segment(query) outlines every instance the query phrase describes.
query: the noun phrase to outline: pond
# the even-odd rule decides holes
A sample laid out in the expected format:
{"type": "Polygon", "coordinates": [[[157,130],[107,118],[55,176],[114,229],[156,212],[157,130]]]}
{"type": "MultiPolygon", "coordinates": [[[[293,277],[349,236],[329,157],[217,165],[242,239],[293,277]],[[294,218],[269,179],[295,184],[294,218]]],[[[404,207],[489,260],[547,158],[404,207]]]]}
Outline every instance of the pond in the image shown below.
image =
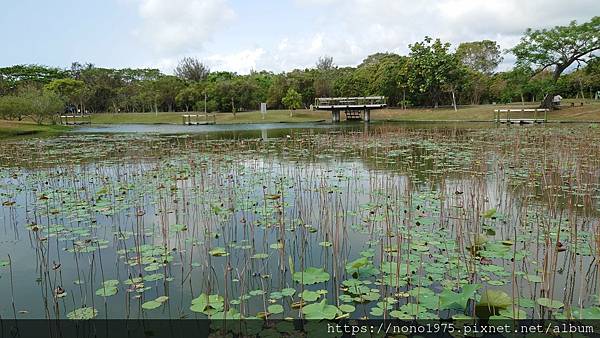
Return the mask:
{"type": "Polygon", "coordinates": [[[0,297],[0,315],[4,318],[317,318],[514,318],[600,318],[598,276],[600,189],[600,133],[589,125],[551,126],[404,125],[383,124],[334,126],[328,124],[240,126],[178,126],[174,133],[172,127],[148,126],[86,127],[60,137],[12,139],[0,142],[0,297]]]}

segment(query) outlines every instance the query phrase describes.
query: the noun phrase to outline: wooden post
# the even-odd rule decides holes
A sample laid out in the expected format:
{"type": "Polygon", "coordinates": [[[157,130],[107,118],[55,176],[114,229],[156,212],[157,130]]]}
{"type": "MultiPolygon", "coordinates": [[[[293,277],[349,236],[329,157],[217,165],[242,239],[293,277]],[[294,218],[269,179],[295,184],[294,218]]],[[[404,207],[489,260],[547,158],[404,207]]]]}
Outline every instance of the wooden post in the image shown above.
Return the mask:
{"type": "Polygon", "coordinates": [[[364,122],[370,122],[370,111],[369,109],[365,109],[364,112],[364,122]]]}
{"type": "Polygon", "coordinates": [[[339,122],[340,122],[340,111],[338,110],[333,110],[332,113],[332,122],[336,123],[339,122]]]}

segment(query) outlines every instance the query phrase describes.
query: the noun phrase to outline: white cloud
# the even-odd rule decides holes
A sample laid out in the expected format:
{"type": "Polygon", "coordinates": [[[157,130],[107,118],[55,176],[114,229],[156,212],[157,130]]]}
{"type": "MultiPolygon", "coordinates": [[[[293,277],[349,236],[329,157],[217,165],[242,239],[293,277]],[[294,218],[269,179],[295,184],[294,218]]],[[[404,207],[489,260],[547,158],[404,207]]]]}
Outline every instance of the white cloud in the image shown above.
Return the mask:
{"type": "MultiPolygon", "coordinates": [[[[408,53],[408,45],[421,40],[427,35],[451,42],[455,48],[460,42],[487,39],[496,40],[504,50],[516,44],[522,34],[528,27],[537,28],[568,24],[571,20],[586,21],[600,11],[600,0],[526,0],[419,0],[329,0],[325,1],[307,0],[295,0],[296,5],[313,9],[315,26],[319,30],[306,34],[285,37],[271,53],[266,53],[266,58],[258,62],[267,69],[286,70],[314,65],[317,58],[322,55],[334,56],[334,62],[339,65],[357,65],[365,57],[372,53],[389,51],[403,54],[408,53]]],[[[515,59],[508,54],[501,69],[509,66],[515,59]]]]}
{"type": "MultiPolygon", "coordinates": [[[[227,34],[234,34],[238,41],[247,34],[244,28],[256,25],[270,25],[268,21],[257,23],[256,18],[246,17],[241,10],[236,30],[219,35],[219,39],[210,44],[210,50],[202,50],[202,46],[236,15],[227,0],[133,0],[139,3],[139,12],[144,22],[139,32],[159,50],[157,65],[164,70],[171,71],[182,56],[197,56],[216,70],[228,70],[244,74],[253,69],[279,72],[300,68],[313,67],[320,56],[327,55],[334,57],[334,63],[340,66],[351,66],[359,64],[366,56],[378,52],[409,53],[408,45],[422,40],[426,35],[452,43],[455,48],[460,42],[488,39],[497,41],[503,49],[514,47],[527,27],[537,28],[568,24],[571,20],[586,21],[600,11],[600,1],[596,0],[409,0],[294,0],[286,5],[290,7],[287,13],[310,12],[310,16],[302,18],[302,23],[300,27],[280,23],[271,29],[284,37],[274,41],[268,36],[248,36],[249,45],[242,45],[232,50],[227,34]]],[[[514,57],[508,54],[499,69],[507,69],[514,61],[514,57]]]]}
{"type": "Polygon", "coordinates": [[[257,62],[266,52],[261,48],[255,48],[257,49],[244,50],[230,54],[217,54],[211,55],[205,58],[206,61],[212,70],[231,71],[241,74],[247,74],[252,70],[257,70],[257,62]]]}
{"type": "Polygon", "coordinates": [[[157,52],[162,55],[172,55],[180,53],[201,50],[203,46],[218,30],[235,17],[235,13],[226,0],[138,0],[138,12],[143,24],[134,32],[138,37],[150,45],[157,52]]]}

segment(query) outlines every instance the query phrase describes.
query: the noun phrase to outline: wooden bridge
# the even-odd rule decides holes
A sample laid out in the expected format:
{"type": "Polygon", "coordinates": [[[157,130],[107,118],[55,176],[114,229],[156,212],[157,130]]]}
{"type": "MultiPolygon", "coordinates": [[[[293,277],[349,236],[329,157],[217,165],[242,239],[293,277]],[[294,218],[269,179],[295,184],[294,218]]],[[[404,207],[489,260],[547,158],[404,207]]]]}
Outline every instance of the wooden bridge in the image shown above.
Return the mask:
{"type": "Polygon", "coordinates": [[[91,115],[61,115],[59,116],[60,122],[60,124],[65,125],[76,125],[91,124],[91,115]]]}
{"type": "Polygon", "coordinates": [[[496,123],[521,124],[526,124],[543,123],[547,122],[547,117],[548,109],[529,109],[526,108],[522,109],[498,109],[494,110],[494,119],[496,123]],[[533,117],[510,117],[510,113],[516,113],[514,112],[525,113],[533,113],[533,117]],[[538,113],[543,113],[543,116],[538,116],[538,113]],[[503,119],[502,115],[506,116],[503,119]]]}
{"type": "Polygon", "coordinates": [[[184,125],[209,125],[216,124],[216,116],[213,112],[213,114],[203,113],[205,114],[186,114],[182,115],[184,125]],[[212,115],[212,120],[209,120],[209,115],[212,115]]]}
{"type": "Polygon", "coordinates": [[[340,120],[341,111],[344,111],[347,121],[358,120],[362,120],[366,122],[370,122],[370,111],[374,109],[381,109],[387,106],[385,96],[370,96],[368,97],[348,97],[326,98],[316,98],[313,108],[317,110],[327,110],[332,112],[332,122],[336,123],[341,121],[340,120]]]}

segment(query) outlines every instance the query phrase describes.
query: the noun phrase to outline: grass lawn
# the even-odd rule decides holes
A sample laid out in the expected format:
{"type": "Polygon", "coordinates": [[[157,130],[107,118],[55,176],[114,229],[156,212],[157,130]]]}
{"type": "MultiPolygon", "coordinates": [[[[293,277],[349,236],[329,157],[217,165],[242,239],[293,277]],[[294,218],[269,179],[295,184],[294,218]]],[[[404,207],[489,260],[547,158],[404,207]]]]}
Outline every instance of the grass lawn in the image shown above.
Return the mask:
{"type": "Polygon", "coordinates": [[[64,126],[58,125],[39,125],[33,122],[25,121],[9,121],[0,119],[0,139],[3,138],[20,136],[29,135],[48,135],[61,133],[71,129],[71,127],[64,126]]]}
{"type": "MultiPolygon", "coordinates": [[[[490,105],[462,106],[456,111],[446,107],[435,109],[430,108],[390,109],[374,110],[371,114],[372,121],[465,121],[492,122],[494,114],[492,110],[504,108],[537,108],[536,104],[513,104],[509,105],[490,105]]],[[[263,119],[260,111],[240,112],[234,117],[232,113],[216,113],[216,124],[255,123],[306,122],[331,121],[331,112],[325,111],[295,110],[291,118],[289,110],[269,110],[263,119]]],[[[182,112],[161,112],[157,113],[125,113],[117,114],[107,113],[93,114],[91,119],[93,124],[182,124],[182,112]]],[[[548,121],[553,122],[600,122],[600,102],[587,102],[582,106],[578,105],[580,101],[565,100],[562,109],[554,111],[548,113],[548,121]],[[576,102],[576,107],[570,107],[570,102],[576,102]]],[[[0,138],[38,134],[57,134],[71,129],[71,127],[56,125],[39,125],[29,121],[12,121],[0,120],[0,138]]],[[[531,117],[530,113],[511,113],[511,117],[531,117]]],[[[539,118],[544,115],[540,112],[539,118]]]]}
{"type": "MultiPolygon", "coordinates": [[[[398,121],[493,121],[493,109],[510,108],[536,108],[536,104],[512,104],[510,105],[488,105],[464,106],[455,111],[451,108],[442,108],[434,109],[430,108],[390,109],[375,110],[370,114],[373,121],[381,120],[398,121]]],[[[233,113],[216,113],[216,124],[257,123],[302,122],[331,121],[331,113],[327,111],[296,110],[291,118],[288,110],[269,110],[263,120],[259,111],[245,112],[238,112],[234,118],[233,113]]],[[[182,112],[161,112],[157,113],[128,113],[114,114],[108,113],[92,115],[92,123],[99,124],[122,124],[126,123],[157,124],[161,123],[174,124],[182,124],[182,112]]],[[[548,112],[548,121],[600,121],[600,102],[587,103],[583,106],[570,107],[570,102],[564,102],[564,108],[556,111],[548,112]]],[[[512,112],[510,117],[527,117],[529,113],[521,115],[512,112]]],[[[540,113],[541,118],[544,113],[540,113]]]]}
{"type": "MultiPolygon", "coordinates": [[[[289,110],[272,110],[267,113],[263,119],[260,111],[242,112],[238,112],[235,117],[230,113],[216,113],[216,124],[223,124],[248,123],[267,123],[290,122],[311,122],[331,119],[328,112],[314,112],[307,110],[295,110],[291,118],[289,110]]],[[[193,112],[159,112],[158,114],[154,113],[126,113],[114,114],[110,113],[96,114],[92,114],[92,123],[97,124],[121,124],[128,123],[151,124],[167,123],[170,124],[183,124],[182,114],[197,114],[193,112]]],[[[212,121],[212,116],[209,115],[209,121],[212,121]]],[[[194,117],[191,121],[195,121],[194,117]]],[[[202,117],[198,120],[202,121],[202,117]]]]}

